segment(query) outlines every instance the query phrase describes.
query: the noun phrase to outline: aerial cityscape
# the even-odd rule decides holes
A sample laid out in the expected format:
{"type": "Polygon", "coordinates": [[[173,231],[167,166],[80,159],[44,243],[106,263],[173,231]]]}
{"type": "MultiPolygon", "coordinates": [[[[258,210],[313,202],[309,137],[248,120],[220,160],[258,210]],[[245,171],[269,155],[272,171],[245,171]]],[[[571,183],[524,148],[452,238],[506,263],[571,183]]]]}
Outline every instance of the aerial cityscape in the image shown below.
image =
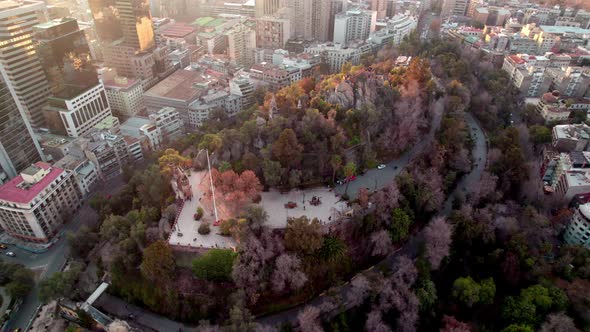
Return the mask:
{"type": "Polygon", "coordinates": [[[590,0],[0,0],[0,332],[50,331],[341,332],[363,331],[518,332],[590,332],[590,0]]]}

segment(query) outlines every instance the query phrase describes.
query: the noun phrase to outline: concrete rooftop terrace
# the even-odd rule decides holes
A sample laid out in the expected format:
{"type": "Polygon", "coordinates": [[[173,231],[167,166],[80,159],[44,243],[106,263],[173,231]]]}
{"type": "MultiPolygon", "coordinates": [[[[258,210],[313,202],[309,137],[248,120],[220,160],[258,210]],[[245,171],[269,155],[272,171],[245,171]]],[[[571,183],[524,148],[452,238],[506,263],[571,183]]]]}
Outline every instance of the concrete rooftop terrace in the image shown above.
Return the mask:
{"type": "Polygon", "coordinates": [[[64,170],[59,168],[54,167],[52,168],[49,164],[42,162],[38,162],[34,165],[43,169],[50,169],[50,172],[39,181],[27,187],[21,187],[24,181],[23,177],[19,175],[0,187],[0,199],[8,202],[23,203],[30,203],[35,197],[64,172],[64,170]]]}
{"type": "Polygon", "coordinates": [[[203,77],[202,73],[196,71],[186,70],[177,70],[171,75],[160,82],[146,92],[145,95],[149,97],[162,97],[170,99],[180,100],[189,102],[193,101],[201,95],[202,89],[196,85],[201,84],[207,84],[211,82],[210,79],[203,77]]]}

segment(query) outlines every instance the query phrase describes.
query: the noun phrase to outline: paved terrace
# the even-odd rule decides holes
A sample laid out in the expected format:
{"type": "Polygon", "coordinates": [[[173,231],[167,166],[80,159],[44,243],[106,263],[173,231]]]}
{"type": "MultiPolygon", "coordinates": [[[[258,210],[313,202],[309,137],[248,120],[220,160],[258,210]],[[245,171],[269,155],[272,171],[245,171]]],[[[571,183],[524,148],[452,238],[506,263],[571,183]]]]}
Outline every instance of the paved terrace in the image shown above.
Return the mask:
{"type": "MultiPolygon", "coordinates": [[[[209,185],[208,173],[204,171],[190,173],[189,179],[193,194],[193,198],[184,202],[182,209],[178,214],[177,219],[169,240],[169,245],[187,248],[231,248],[237,245],[231,237],[220,236],[219,226],[212,226],[215,219],[211,202],[204,195],[205,188],[209,185]],[[211,230],[210,234],[202,235],[198,233],[198,229],[202,222],[209,222],[211,230]],[[195,221],[193,216],[200,205],[205,212],[201,221],[195,221]]],[[[262,198],[260,205],[265,209],[269,216],[267,225],[271,228],[277,229],[286,227],[288,218],[306,216],[310,218],[317,218],[325,224],[337,219],[338,214],[346,210],[346,203],[339,200],[338,196],[330,189],[322,187],[305,190],[293,190],[287,193],[281,193],[276,190],[261,193],[262,198]],[[311,205],[310,201],[315,196],[321,199],[321,204],[316,206],[311,205]],[[292,209],[285,208],[285,203],[294,202],[298,205],[292,209]]],[[[233,217],[230,212],[223,208],[223,202],[217,201],[219,219],[227,219],[233,217]]],[[[176,183],[172,184],[176,192],[176,183]]]]}

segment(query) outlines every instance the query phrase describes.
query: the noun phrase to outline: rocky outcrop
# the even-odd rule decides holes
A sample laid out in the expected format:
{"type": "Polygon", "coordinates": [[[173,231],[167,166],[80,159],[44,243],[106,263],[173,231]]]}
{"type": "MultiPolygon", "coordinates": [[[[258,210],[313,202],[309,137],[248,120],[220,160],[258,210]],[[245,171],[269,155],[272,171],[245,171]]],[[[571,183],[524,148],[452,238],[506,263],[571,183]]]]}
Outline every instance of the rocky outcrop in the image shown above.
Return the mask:
{"type": "Polygon", "coordinates": [[[326,93],[326,99],[329,103],[342,106],[340,107],[347,109],[353,108],[360,109],[364,106],[377,107],[375,106],[384,102],[379,99],[379,93],[383,88],[383,78],[378,76],[361,75],[353,80],[347,80],[343,81],[333,90],[326,93]]]}

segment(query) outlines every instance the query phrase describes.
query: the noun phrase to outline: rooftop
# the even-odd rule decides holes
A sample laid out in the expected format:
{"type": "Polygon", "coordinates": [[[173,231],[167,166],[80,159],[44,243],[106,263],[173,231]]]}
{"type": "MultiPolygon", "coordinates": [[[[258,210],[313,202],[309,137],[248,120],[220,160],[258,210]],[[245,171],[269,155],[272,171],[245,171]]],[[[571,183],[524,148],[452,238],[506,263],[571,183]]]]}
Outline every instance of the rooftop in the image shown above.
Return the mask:
{"type": "Polygon", "coordinates": [[[585,29],[578,27],[559,26],[555,26],[541,25],[540,28],[545,32],[553,34],[564,34],[568,33],[575,34],[590,34],[590,29],[585,29]]]}
{"type": "Polygon", "coordinates": [[[178,22],[180,23],[172,23],[164,26],[160,29],[159,33],[165,36],[173,38],[183,38],[195,32],[197,30],[189,24],[178,22]]]}
{"type": "MultiPolygon", "coordinates": [[[[35,197],[64,172],[62,168],[52,167],[48,164],[43,162],[37,162],[35,166],[50,172],[39,181],[29,186],[23,186],[24,178],[20,175],[14,178],[0,187],[0,200],[17,203],[30,203],[35,197]]],[[[26,175],[27,170],[32,171],[28,168],[22,173],[26,175]]]]}
{"type": "Polygon", "coordinates": [[[133,86],[134,84],[138,82],[138,80],[133,78],[121,77],[116,77],[113,79],[104,81],[104,84],[105,88],[129,88],[133,86]]]}
{"type": "Polygon", "coordinates": [[[171,75],[160,82],[145,93],[146,96],[151,97],[161,97],[178,100],[187,101],[192,101],[198,98],[202,91],[201,87],[205,87],[212,81],[197,71],[183,70],[178,70],[171,75]]]}

